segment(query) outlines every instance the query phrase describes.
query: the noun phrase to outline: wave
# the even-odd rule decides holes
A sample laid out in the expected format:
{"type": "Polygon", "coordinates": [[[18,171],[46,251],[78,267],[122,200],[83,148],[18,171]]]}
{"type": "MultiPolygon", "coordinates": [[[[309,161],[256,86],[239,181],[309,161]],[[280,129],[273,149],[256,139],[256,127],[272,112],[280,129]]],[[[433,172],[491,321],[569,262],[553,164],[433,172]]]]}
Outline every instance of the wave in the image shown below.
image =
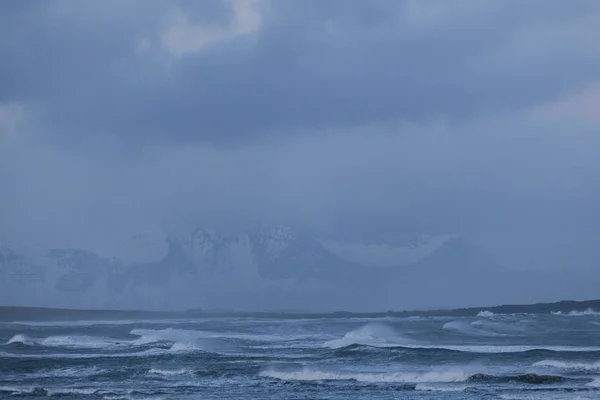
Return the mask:
{"type": "Polygon", "coordinates": [[[462,320],[454,320],[443,325],[442,329],[450,332],[457,333],[470,336],[505,336],[504,334],[488,330],[484,324],[476,324],[473,322],[462,320]]]}
{"type": "Polygon", "coordinates": [[[69,377],[88,377],[102,374],[108,372],[107,370],[101,369],[95,366],[90,367],[69,367],[57,369],[52,369],[39,371],[34,373],[28,374],[28,376],[36,378],[46,378],[69,377]]]}
{"type": "Polygon", "coordinates": [[[161,330],[139,329],[134,329],[129,333],[135,336],[139,336],[138,339],[131,340],[92,336],[78,336],[74,335],[68,336],[51,336],[44,338],[31,338],[22,334],[17,334],[7,341],[6,345],[19,344],[32,346],[37,345],[37,346],[71,348],[90,349],[108,349],[112,348],[116,349],[125,347],[142,346],[164,342],[171,342],[170,350],[174,351],[197,350],[206,350],[206,343],[200,343],[200,339],[207,336],[201,331],[192,331],[167,328],[161,330]]]}
{"type": "Polygon", "coordinates": [[[171,376],[178,375],[182,375],[191,373],[191,371],[185,369],[181,369],[175,370],[167,369],[151,368],[148,372],[148,374],[152,375],[171,376]]]}
{"type": "Polygon", "coordinates": [[[326,342],[324,346],[333,349],[338,349],[354,345],[364,345],[378,347],[394,347],[411,343],[412,341],[399,335],[390,327],[384,324],[378,323],[370,323],[355,330],[349,332],[339,339],[334,339],[326,342]]]}
{"type": "Polygon", "coordinates": [[[260,376],[272,378],[287,381],[352,381],[372,383],[441,383],[466,382],[471,374],[461,371],[435,372],[416,373],[384,372],[361,372],[339,371],[326,371],[304,368],[297,371],[289,371],[267,370],[260,372],[260,376]]]}
{"type": "Polygon", "coordinates": [[[57,396],[82,395],[91,395],[100,394],[106,392],[96,388],[55,388],[29,387],[0,386],[0,394],[3,393],[9,394],[13,396],[21,396],[25,395],[38,396],[46,396],[50,397],[57,396]]]}
{"type": "MultiPolygon", "coordinates": [[[[544,384],[559,383],[572,379],[557,375],[541,375],[533,373],[514,375],[494,375],[482,373],[474,373],[461,370],[443,371],[434,371],[418,373],[400,372],[366,372],[344,371],[327,371],[305,368],[295,371],[266,370],[261,372],[260,376],[286,381],[351,381],[371,383],[402,383],[425,384],[452,383],[507,383],[544,384]]],[[[418,390],[432,390],[461,391],[467,387],[442,387],[421,385],[414,388],[418,390]]]]}
{"type": "Polygon", "coordinates": [[[469,321],[462,319],[451,321],[443,325],[442,329],[451,332],[471,336],[509,336],[522,335],[524,332],[524,328],[515,324],[514,322],[507,322],[491,320],[491,316],[490,319],[477,320],[469,322],[469,321]]]}
{"type": "MultiPolygon", "coordinates": [[[[136,390],[126,389],[106,389],[96,388],[74,387],[54,388],[36,387],[0,386],[0,395],[4,394],[8,394],[12,396],[18,396],[51,397],[69,397],[75,395],[93,396],[93,399],[101,395],[104,400],[131,399],[141,399],[134,395],[145,394],[136,390]]],[[[155,400],[164,399],[161,397],[143,397],[146,398],[151,398],[155,400]]]]}
{"type": "Polygon", "coordinates": [[[600,378],[596,378],[591,382],[587,384],[588,386],[596,388],[600,388],[600,378]]]}
{"type": "Polygon", "coordinates": [[[0,358],[11,358],[34,359],[80,359],[103,358],[116,358],[139,357],[151,357],[163,355],[171,353],[169,349],[156,348],[149,349],[137,352],[102,353],[69,353],[37,354],[25,354],[4,352],[0,352],[0,358]]]}
{"type": "Polygon", "coordinates": [[[18,334],[16,335],[15,335],[10,339],[6,342],[6,345],[16,344],[29,345],[33,345],[36,343],[24,334],[18,334]]]}
{"type": "Polygon", "coordinates": [[[529,373],[517,375],[494,375],[479,373],[470,376],[466,381],[473,382],[498,383],[515,383],[538,384],[547,384],[564,382],[573,379],[564,377],[559,375],[541,375],[534,373],[529,373]]]}
{"type": "Polygon", "coordinates": [[[573,310],[565,313],[561,311],[551,312],[552,315],[563,316],[600,316],[600,311],[596,311],[590,308],[586,310],[581,311],[577,310],[573,310]]]}
{"type": "Polygon", "coordinates": [[[477,315],[477,317],[493,317],[495,314],[493,312],[486,310],[482,311],[480,311],[477,315]]]}
{"type": "Polygon", "coordinates": [[[132,335],[140,337],[132,342],[136,345],[141,345],[164,341],[174,342],[183,341],[191,341],[203,337],[207,337],[203,331],[187,330],[181,329],[168,328],[159,330],[151,329],[134,329],[129,332],[132,335]]]}
{"type": "MultiPolygon", "coordinates": [[[[398,334],[390,327],[384,324],[371,323],[346,333],[342,338],[327,341],[322,346],[337,350],[355,350],[363,348],[371,348],[405,350],[445,350],[470,353],[487,353],[491,354],[500,353],[521,353],[535,351],[566,352],[600,352],[600,347],[559,346],[529,345],[456,345],[434,344],[424,343],[406,338],[398,334]]],[[[517,330],[501,322],[501,329],[494,325],[496,329],[517,330]]],[[[466,331],[471,333],[471,329],[475,329],[470,325],[466,331]]],[[[448,329],[448,324],[443,325],[448,329]]],[[[483,326],[489,327],[489,325],[484,324],[483,326]]]]}
{"type": "Polygon", "coordinates": [[[44,338],[31,338],[23,334],[17,334],[7,341],[5,345],[18,344],[32,346],[37,345],[41,346],[54,347],[77,348],[81,348],[90,349],[99,348],[118,347],[131,344],[127,341],[103,337],[89,336],[51,336],[44,338]]]}
{"type": "Polygon", "coordinates": [[[448,345],[426,344],[422,344],[406,344],[399,346],[395,346],[387,345],[383,346],[371,345],[353,344],[340,348],[333,348],[337,351],[353,351],[365,349],[377,349],[383,351],[394,351],[398,350],[407,351],[419,351],[423,350],[432,351],[437,351],[441,350],[468,353],[497,354],[513,353],[542,352],[569,353],[600,352],[600,347],[555,346],[503,345],[448,345]]]}
{"type": "Polygon", "coordinates": [[[189,330],[179,329],[168,328],[160,330],[140,329],[134,329],[129,332],[133,335],[140,337],[132,342],[135,345],[144,345],[153,343],[164,342],[172,343],[169,350],[178,352],[193,351],[215,352],[215,350],[221,346],[215,341],[218,337],[204,331],[189,330]]]}
{"type": "Polygon", "coordinates": [[[533,366],[542,367],[548,367],[557,369],[568,370],[580,371],[593,372],[600,372],[600,362],[591,362],[587,363],[583,362],[568,362],[557,360],[543,360],[533,364],[533,366]]]}

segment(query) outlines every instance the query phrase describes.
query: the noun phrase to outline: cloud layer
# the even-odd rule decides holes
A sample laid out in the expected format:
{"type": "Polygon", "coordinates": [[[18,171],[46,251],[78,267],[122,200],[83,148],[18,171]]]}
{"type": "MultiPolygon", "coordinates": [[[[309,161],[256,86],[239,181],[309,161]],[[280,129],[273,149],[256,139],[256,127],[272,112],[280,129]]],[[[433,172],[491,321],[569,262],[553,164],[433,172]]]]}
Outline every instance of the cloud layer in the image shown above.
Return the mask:
{"type": "Polygon", "coordinates": [[[600,82],[600,3],[593,1],[389,1],[364,2],[352,1],[234,1],[193,3],[176,1],[59,1],[5,1],[0,4],[0,169],[2,235],[22,240],[59,241],[84,245],[147,226],[153,228],[184,224],[236,226],[264,222],[284,222],[324,231],[362,231],[368,236],[386,232],[482,233],[559,230],[592,231],[600,221],[599,149],[600,82]]]}

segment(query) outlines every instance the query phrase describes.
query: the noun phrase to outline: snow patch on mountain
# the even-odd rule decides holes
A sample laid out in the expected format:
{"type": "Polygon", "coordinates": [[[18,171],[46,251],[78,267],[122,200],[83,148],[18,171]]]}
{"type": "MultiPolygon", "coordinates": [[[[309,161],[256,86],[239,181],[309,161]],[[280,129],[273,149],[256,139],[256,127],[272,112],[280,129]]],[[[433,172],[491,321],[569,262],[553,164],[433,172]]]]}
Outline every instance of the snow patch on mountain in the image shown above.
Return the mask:
{"type": "Polygon", "coordinates": [[[447,242],[456,236],[450,235],[440,235],[436,236],[426,235],[421,235],[416,240],[409,243],[400,244],[378,243],[365,243],[333,240],[331,239],[321,239],[320,241],[324,247],[337,256],[348,261],[374,267],[392,267],[414,263],[428,256],[443,247],[447,242]]]}

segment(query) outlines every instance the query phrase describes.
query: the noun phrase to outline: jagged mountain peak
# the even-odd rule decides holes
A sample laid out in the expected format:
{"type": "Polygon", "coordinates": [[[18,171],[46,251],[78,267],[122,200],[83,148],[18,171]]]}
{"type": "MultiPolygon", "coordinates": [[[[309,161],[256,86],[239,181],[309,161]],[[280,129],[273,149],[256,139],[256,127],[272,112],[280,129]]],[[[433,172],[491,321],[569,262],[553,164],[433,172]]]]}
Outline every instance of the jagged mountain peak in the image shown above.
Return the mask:
{"type": "Polygon", "coordinates": [[[299,240],[299,234],[289,227],[281,225],[273,225],[269,226],[262,226],[254,230],[250,231],[249,235],[251,238],[253,243],[255,254],[262,264],[263,263],[272,262],[278,259],[293,243],[295,241],[299,240]]]}

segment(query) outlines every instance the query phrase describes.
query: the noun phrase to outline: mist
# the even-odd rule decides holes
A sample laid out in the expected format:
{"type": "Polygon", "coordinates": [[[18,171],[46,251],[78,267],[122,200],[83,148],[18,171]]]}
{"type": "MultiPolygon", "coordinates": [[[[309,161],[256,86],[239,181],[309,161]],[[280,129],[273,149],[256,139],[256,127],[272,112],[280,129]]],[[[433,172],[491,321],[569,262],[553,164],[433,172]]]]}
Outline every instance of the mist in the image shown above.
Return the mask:
{"type": "Polygon", "coordinates": [[[600,228],[600,50],[595,39],[600,33],[600,6],[594,2],[437,2],[308,2],[232,1],[190,5],[176,1],[129,1],[100,3],[67,1],[26,3],[8,1],[0,5],[0,193],[0,304],[163,309],[202,308],[336,310],[404,309],[414,307],[459,306],[593,297],[597,293],[600,228]]]}

